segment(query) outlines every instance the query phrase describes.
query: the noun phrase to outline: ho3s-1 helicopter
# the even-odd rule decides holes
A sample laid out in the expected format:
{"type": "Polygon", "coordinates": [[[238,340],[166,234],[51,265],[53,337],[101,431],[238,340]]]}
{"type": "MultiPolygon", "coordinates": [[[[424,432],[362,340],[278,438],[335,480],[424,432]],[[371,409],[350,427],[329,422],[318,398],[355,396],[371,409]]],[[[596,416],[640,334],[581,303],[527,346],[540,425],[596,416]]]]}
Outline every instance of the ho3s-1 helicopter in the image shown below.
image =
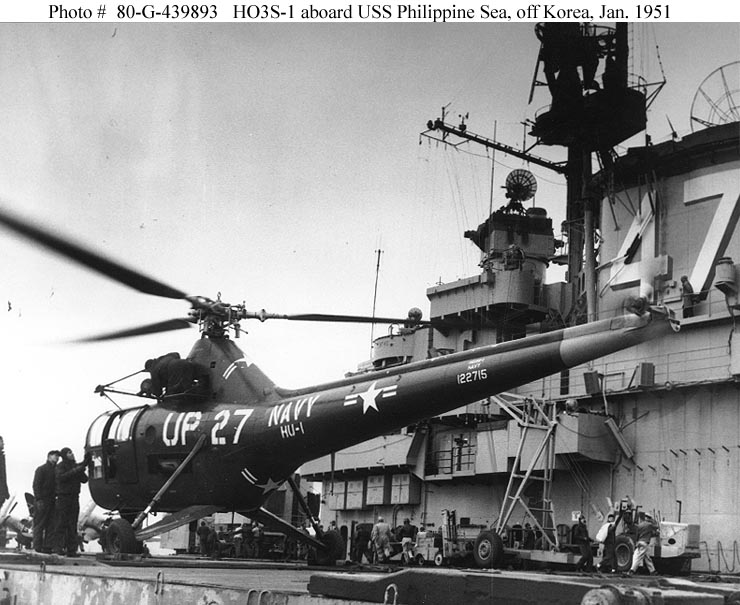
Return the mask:
{"type": "MultiPolygon", "coordinates": [[[[89,427],[85,446],[92,498],[100,507],[120,513],[105,529],[104,544],[109,552],[136,552],[141,541],[217,511],[236,511],[275,527],[310,545],[317,563],[330,564],[343,556],[343,541],[337,531],[322,532],[293,481],[294,472],[305,462],[644,341],[677,327],[669,311],[640,299],[622,316],[362,374],[320,385],[290,391],[277,386],[235,345],[228,332],[240,329],[241,320],[278,318],[290,320],[395,323],[406,320],[338,315],[278,315],[187,294],[0,209],[0,223],[15,232],[85,266],[146,294],[188,301],[191,306],[189,316],[84,339],[92,342],[185,328],[197,323],[202,333],[185,360],[185,384],[145,400],[146,405],[103,413],[89,427]],[[262,508],[270,495],[287,481],[317,532],[315,539],[262,508]],[[149,512],[173,513],[155,524],[141,527],[149,512]]],[[[487,544],[491,565],[496,564],[501,544],[487,544]]],[[[97,387],[98,393],[116,392],[110,385],[97,387]]]]}

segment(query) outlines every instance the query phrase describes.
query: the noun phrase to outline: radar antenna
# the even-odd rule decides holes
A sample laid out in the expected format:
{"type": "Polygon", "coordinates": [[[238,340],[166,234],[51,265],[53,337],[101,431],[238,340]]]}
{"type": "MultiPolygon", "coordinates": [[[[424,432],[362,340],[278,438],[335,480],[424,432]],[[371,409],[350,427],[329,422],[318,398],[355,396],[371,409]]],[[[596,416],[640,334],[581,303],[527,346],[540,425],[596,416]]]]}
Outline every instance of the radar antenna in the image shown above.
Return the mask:
{"type": "Polygon", "coordinates": [[[740,60],[722,66],[708,75],[696,91],[691,108],[691,127],[693,132],[704,127],[710,127],[740,121],[740,60]]]}
{"type": "Polygon", "coordinates": [[[530,171],[523,169],[516,169],[509,173],[505,181],[506,197],[513,202],[522,202],[531,199],[535,194],[537,190],[537,182],[534,176],[530,171]]]}

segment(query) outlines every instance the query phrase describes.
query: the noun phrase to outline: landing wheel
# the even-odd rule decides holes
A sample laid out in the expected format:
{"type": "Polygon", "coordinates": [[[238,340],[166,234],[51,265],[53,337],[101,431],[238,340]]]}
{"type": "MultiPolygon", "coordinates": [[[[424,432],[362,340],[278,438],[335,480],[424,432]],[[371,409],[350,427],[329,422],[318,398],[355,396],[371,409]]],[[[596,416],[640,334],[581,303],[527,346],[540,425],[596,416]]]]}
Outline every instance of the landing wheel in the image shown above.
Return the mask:
{"type": "Polygon", "coordinates": [[[445,560],[442,551],[438,551],[435,555],[433,561],[435,566],[440,567],[441,567],[445,564],[445,560]]]}
{"type": "Polygon", "coordinates": [[[501,538],[497,533],[487,530],[481,532],[476,539],[473,552],[476,565],[481,568],[490,568],[499,567],[503,560],[503,542],[501,538]]]}
{"type": "Polygon", "coordinates": [[[345,550],[345,544],[341,535],[338,531],[334,530],[323,534],[321,541],[326,547],[324,550],[311,549],[309,552],[309,563],[324,566],[334,566],[337,560],[344,558],[345,550]]]}
{"type": "Polygon", "coordinates": [[[123,519],[114,519],[110,524],[106,530],[105,549],[109,554],[133,554],[139,552],[141,548],[141,543],[136,540],[134,531],[132,525],[127,521],[123,519]]]}
{"type": "Polygon", "coordinates": [[[620,572],[626,572],[631,568],[634,549],[634,544],[632,539],[624,535],[616,536],[615,545],[615,557],[617,570],[620,572]]]}

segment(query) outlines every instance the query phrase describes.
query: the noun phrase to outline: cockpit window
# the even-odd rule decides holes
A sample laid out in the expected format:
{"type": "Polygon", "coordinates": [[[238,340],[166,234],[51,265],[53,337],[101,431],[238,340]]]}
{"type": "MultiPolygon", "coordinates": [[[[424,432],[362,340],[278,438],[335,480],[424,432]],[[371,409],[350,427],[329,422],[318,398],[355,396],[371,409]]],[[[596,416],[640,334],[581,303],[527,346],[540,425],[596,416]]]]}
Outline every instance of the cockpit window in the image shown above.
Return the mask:
{"type": "MultiPolygon", "coordinates": [[[[137,408],[133,409],[127,410],[121,415],[115,434],[115,438],[116,442],[122,442],[130,440],[132,437],[132,429],[135,421],[144,408],[137,408]]],[[[108,433],[111,437],[114,435],[112,426],[108,433]]]]}
{"type": "Polygon", "coordinates": [[[106,412],[97,418],[89,428],[87,438],[87,446],[91,447],[102,446],[103,433],[105,428],[111,416],[111,415],[119,412],[106,412]]]}
{"type": "Polygon", "coordinates": [[[115,437],[117,433],[117,430],[121,420],[121,412],[115,412],[108,427],[107,431],[105,431],[104,439],[111,439],[115,437]]]}
{"type": "Polygon", "coordinates": [[[135,421],[139,414],[144,408],[129,409],[131,410],[106,412],[95,420],[88,431],[87,440],[87,446],[92,447],[101,446],[104,440],[113,439],[117,442],[130,441],[132,428],[135,421]]]}

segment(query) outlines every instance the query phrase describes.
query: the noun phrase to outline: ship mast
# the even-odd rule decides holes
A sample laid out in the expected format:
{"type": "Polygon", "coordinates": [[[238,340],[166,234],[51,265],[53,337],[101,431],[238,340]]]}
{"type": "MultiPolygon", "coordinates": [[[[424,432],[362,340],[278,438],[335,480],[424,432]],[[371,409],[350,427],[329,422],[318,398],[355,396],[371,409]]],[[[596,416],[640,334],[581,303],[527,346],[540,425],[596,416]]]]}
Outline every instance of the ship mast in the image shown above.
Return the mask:
{"type": "Polygon", "coordinates": [[[644,129],[646,124],[646,97],[644,89],[629,87],[627,74],[628,56],[627,23],[617,23],[615,28],[567,22],[537,24],[535,31],[541,45],[532,86],[547,86],[552,98],[549,110],[537,116],[530,133],[538,139],[535,145],[561,146],[567,149],[567,162],[554,162],[469,131],[464,123],[454,126],[445,122],[444,108],[441,117],[427,123],[428,131],[422,134],[429,137],[431,132],[441,132],[443,142],[454,145],[456,141],[469,141],[513,156],[565,176],[567,181],[565,235],[568,245],[567,261],[569,293],[567,304],[574,310],[581,308],[587,316],[580,320],[594,321],[598,314],[596,291],[595,228],[599,219],[599,205],[603,192],[600,184],[594,181],[591,158],[595,152],[607,173],[612,163],[613,147],[644,129]],[[538,80],[540,64],[545,78],[545,82],[538,80]],[[597,82],[597,73],[602,63],[601,82],[597,82]]]}

